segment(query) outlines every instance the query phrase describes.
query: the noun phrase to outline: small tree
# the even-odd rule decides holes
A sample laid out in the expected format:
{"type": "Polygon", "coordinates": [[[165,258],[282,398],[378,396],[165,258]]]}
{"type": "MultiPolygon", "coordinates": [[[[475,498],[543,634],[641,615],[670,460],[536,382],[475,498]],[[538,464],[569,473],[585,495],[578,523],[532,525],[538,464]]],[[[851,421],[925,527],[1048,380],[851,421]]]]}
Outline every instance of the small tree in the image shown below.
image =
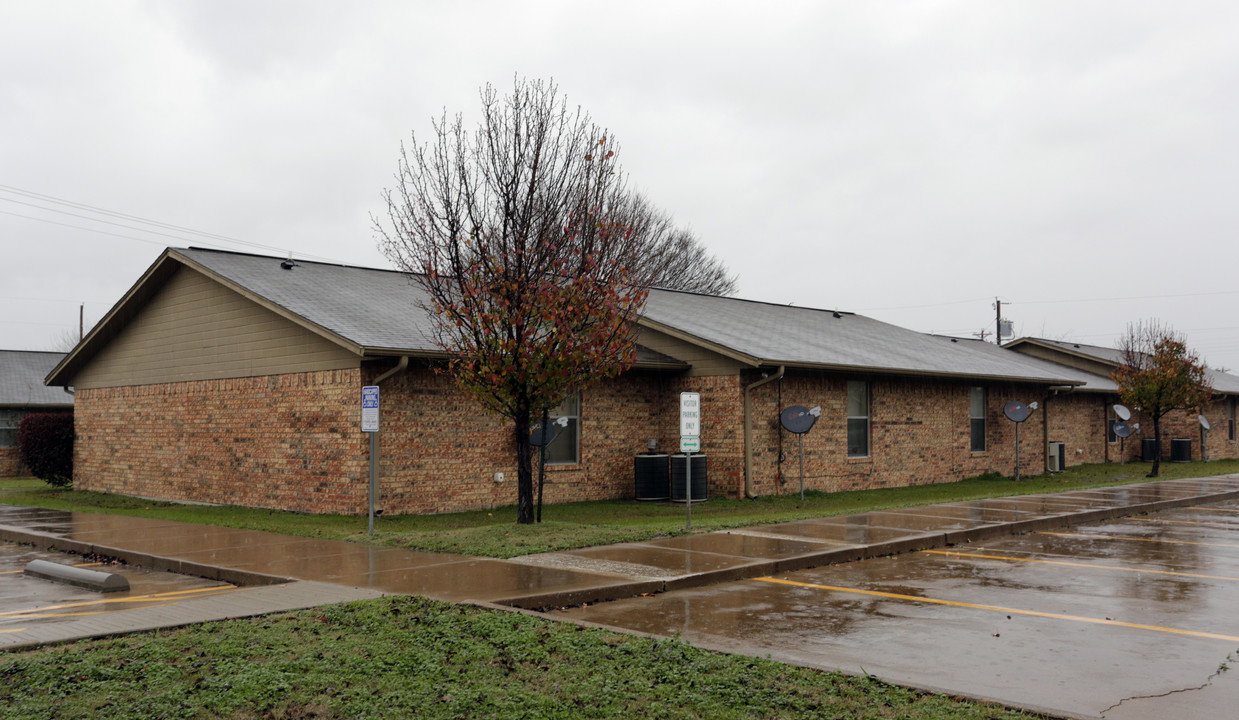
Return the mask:
{"type": "Polygon", "coordinates": [[[482,120],[474,133],[467,132],[459,115],[450,125],[445,116],[434,125],[434,143],[401,151],[396,188],[385,193],[390,229],[375,221],[384,252],[427,291],[427,308],[439,318],[434,341],[449,354],[449,369],[457,382],[486,408],[512,420],[517,459],[518,523],[534,522],[530,421],[543,407],[558,405],[565,396],[629,368],[635,359],[634,319],[655,276],[642,254],[673,235],[669,218],[629,191],[616,161],[616,142],[579,110],[571,113],[551,83],[517,81],[512,94],[501,99],[489,85],[482,92],[482,120]]]}
{"type": "Polygon", "coordinates": [[[18,447],[22,461],[33,475],[56,487],[66,487],[72,484],[74,433],[74,417],[70,412],[56,413],[30,413],[23,417],[18,426],[18,447]]]}
{"type": "Polygon", "coordinates": [[[1122,363],[1112,374],[1122,401],[1137,408],[1152,420],[1156,451],[1149,477],[1158,477],[1160,469],[1161,449],[1161,419],[1172,410],[1198,410],[1208,403],[1212,394],[1211,380],[1205,364],[1194,351],[1190,350],[1182,336],[1154,321],[1129,324],[1117,347],[1122,352],[1122,363]]]}

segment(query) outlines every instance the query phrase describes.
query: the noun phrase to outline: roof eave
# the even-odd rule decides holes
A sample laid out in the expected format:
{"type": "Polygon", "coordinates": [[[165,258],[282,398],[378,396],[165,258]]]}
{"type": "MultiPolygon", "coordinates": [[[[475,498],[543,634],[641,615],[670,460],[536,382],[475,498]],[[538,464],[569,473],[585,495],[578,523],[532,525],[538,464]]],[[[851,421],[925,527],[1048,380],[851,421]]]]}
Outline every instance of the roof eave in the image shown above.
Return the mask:
{"type": "Polygon", "coordinates": [[[726,346],[699,337],[673,326],[650,319],[645,316],[638,316],[637,325],[660,332],[687,343],[706,349],[750,367],[759,367],[764,364],[772,364],[768,362],[726,346]]]}
{"type": "Polygon", "coordinates": [[[1094,362],[1114,368],[1118,368],[1121,364],[1098,356],[1065,348],[1059,345],[1042,341],[1036,338],[1020,338],[1002,346],[1003,348],[1010,349],[1021,344],[1025,344],[1032,345],[1074,357],[1094,362]]]}
{"type": "Polygon", "coordinates": [[[767,359],[761,361],[761,365],[772,366],[782,365],[791,368],[824,370],[862,374],[924,377],[951,379],[968,379],[989,381],[1055,385],[1077,387],[1086,385],[1086,381],[1032,376],[1023,376],[949,372],[941,371],[900,368],[881,368],[872,366],[822,363],[811,363],[783,360],[767,359]]]}

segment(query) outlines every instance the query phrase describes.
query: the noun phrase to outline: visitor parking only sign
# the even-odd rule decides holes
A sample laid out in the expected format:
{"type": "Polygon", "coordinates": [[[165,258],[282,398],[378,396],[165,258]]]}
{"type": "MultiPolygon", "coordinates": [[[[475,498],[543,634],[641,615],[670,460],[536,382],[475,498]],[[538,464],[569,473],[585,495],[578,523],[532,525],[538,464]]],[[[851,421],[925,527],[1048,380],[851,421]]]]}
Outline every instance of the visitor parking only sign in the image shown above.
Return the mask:
{"type": "Polygon", "coordinates": [[[701,407],[700,394],[696,392],[682,392],[680,396],[680,451],[688,453],[700,451],[701,407]]]}

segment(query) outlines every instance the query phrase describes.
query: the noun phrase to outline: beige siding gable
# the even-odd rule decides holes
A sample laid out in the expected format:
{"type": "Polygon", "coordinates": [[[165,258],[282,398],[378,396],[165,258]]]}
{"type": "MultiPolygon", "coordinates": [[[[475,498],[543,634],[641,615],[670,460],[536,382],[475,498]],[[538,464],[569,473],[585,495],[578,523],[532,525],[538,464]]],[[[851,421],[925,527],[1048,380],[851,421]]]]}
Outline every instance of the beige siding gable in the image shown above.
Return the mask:
{"type": "Polygon", "coordinates": [[[1023,343],[1012,348],[1027,355],[1105,377],[1109,377],[1113,371],[1112,367],[1105,363],[1065,352],[1030,343],[1023,343]]]}
{"type": "Polygon", "coordinates": [[[733,359],[699,346],[646,327],[639,327],[637,337],[638,344],[673,358],[690,364],[689,376],[708,376],[737,375],[745,365],[733,359]]]}
{"type": "Polygon", "coordinates": [[[359,366],[360,356],[248,299],[195,270],[181,267],[136,315],[75,377],[76,387],[87,388],[126,386],[353,368],[359,366]]]}

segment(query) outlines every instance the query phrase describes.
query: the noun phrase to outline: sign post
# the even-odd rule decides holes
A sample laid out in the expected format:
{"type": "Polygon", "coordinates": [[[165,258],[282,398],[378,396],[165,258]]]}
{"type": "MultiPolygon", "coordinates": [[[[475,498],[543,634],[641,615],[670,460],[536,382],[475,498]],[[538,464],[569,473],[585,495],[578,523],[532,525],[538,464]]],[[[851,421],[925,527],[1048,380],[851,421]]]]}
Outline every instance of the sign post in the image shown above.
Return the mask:
{"type": "Polygon", "coordinates": [[[700,402],[700,394],[696,392],[681,392],[680,397],[680,451],[686,455],[685,492],[686,516],[686,530],[691,531],[692,484],[691,465],[692,453],[700,451],[701,407],[700,402]]]}
{"type": "Polygon", "coordinates": [[[363,386],[362,391],[361,426],[362,431],[369,434],[369,509],[368,534],[373,536],[374,530],[376,484],[376,464],[378,452],[379,415],[380,403],[378,386],[363,386]]]}

